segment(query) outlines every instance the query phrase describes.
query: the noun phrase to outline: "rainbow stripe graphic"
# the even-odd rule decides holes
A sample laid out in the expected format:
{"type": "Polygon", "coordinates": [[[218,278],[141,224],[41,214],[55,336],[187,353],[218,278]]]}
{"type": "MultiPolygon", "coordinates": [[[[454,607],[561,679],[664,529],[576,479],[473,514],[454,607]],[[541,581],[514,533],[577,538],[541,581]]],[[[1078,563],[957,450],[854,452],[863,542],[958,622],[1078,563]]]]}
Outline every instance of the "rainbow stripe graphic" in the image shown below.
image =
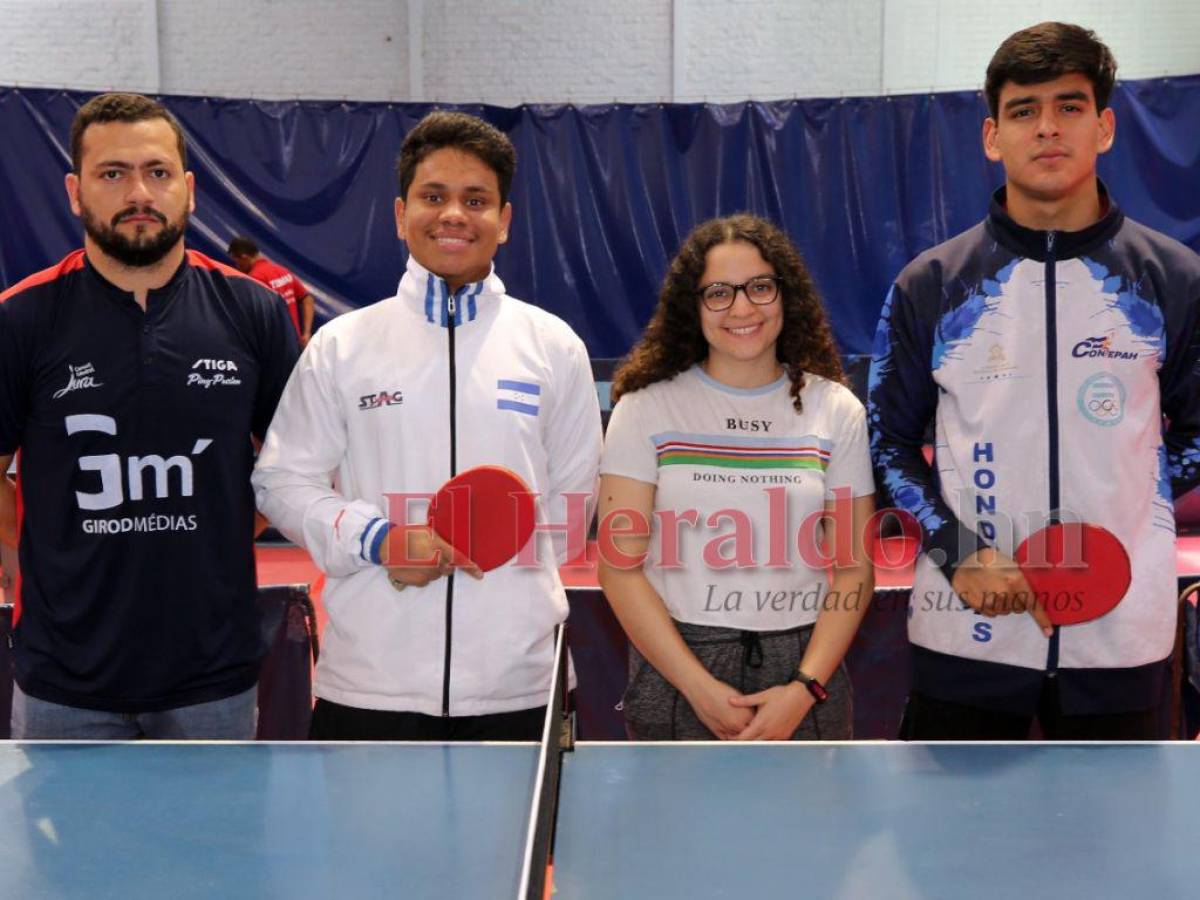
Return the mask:
{"type": "Polygon", "coordinates": [[[651,436],[655,445],[658,466],[679,465],[708,466],[743,469],[806,469],[824,472],[829,464],[832,442],[811,435],[780,437],[739,437],[723,435],[707,435],[666,432],[651,436]]]}

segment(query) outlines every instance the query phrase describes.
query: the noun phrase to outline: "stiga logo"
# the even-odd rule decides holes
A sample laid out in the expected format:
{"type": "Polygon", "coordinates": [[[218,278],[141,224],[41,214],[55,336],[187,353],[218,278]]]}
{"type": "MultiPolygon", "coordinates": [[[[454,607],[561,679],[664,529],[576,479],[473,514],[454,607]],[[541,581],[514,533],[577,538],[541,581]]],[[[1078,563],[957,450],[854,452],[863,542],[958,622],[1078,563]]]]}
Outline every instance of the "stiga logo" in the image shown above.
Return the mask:
{"type": "Polygon", "coordinates": [[[388,406],[400,405],[403,401],[402,391],[390,391],[386,391],[360,396],[358,410],[370,410],[388,406]]]}
{"type": "Polygon", "coordinates": [[[1072,356],[1076,358],[1096,358],[1130,360],[1139,358],[1139,353],[1135,351],[1118,350],[1113,348],[1113,333],[1111,332],[1105,335],[1087,338],[1074,346],[1072,350],[1072,356]]]}
{"type": "Polygon", "coordinates": [[[237,386],[242,384],[241,379],[233,374],[239,371],[237,365],[233,360],[216,359],[198,359],[194,363],[188,375],[187,384],[200,386],[206,390],[216,385],[237,386]]]}
{"type": "Polygon", "coordinates": [[[213,359],[197,359],[191,368],[197,370],[228,372],[237,372],[238,368],[235,362],[231,360],[213,359]]]}

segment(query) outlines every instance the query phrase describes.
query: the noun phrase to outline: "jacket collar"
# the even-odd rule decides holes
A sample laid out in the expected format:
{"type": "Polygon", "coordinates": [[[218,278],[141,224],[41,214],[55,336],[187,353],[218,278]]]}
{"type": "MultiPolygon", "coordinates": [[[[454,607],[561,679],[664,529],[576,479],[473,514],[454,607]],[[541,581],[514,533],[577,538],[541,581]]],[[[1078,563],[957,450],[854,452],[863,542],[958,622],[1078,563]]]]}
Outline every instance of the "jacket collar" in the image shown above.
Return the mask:
{"type": "Polygon", "coordinates": [[[996,240],[1009,249],[1023,256],[1044,262],[1048,255],[1048,235],[1054,234],[1054,258],[1067,259],[1086,254],[1115,235],[1123,222],[1124,214],[1110,197],[1105,184],[1098,179],[1098,186],[1104,213],[1098,221],[1079,231],[1046,231],[1027,228],[1016,223],[1005,211],[1006,188],[1002,186],[993,194],[986,223],[989,231],[996,240]]]}
{"type": "MultiPolygon", "coordinates": [[[[410,253],[405,271],[398,288],[397,298],[408,307],[419,312],[428,323],[445,328],[450,325],[449,302],[451,293],[445,280],[424,268],[410,253]]],[[[458,327],[475,322],[479,314],[481,306],[504,295],[506,287],[496,274],[494,266],[485,279],[462,286],[452,294],[455,301],[454,326],[458,327]]]]}

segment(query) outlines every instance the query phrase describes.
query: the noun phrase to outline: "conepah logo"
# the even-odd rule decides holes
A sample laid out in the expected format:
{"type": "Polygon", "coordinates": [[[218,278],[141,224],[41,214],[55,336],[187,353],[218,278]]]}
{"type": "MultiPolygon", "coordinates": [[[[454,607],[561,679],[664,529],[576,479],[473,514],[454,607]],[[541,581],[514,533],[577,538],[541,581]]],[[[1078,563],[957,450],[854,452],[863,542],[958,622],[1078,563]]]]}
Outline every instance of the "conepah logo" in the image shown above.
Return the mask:
{"type": "Polygon", "coordinates": [[[1138,351],[1118,350],[1113,348],[1114,334],[1110,332],[1104,335],[1086,338],[1075,345],[1072,350],[1072,356],[1076,358],[1097,358],[1127,360],[1137,359],[1140,355],[1138,351]]]}

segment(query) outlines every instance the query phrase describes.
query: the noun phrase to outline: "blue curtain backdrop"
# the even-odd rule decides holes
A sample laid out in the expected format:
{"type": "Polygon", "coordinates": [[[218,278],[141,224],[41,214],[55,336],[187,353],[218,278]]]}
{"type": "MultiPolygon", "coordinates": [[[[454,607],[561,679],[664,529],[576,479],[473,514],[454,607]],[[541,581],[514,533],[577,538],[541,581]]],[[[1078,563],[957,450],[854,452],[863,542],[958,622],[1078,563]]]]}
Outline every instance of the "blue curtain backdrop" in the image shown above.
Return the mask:
{"type": "MultiPolygon", "coordinates": [[[[894,274],[915,254],[978,221],[1003,172],[985,161],[979,145],[984,103],[975,91],[929,95],[698,105],[459,107],[492,121],[512,137],[520,157],[513,191],[514,229],[496,264],[511,292],[561,315],[583,336],[593,357],[618,357],[627,350],[649,317],[666,263],[692,225],[714,215],[749,209],[782,223],[801,248],[826,299],[841,347],[849,356],[868,352],[883,293],[894,274]]],[[[199,198],[188,244],[219,259],[233,233],[251,235],[268,255],[294,270],[316,293],[323,318],[391,294],[403,268],[404,251],[393,229],[394,159],[403,136],[431,106],[423,104],[249,101],[193,97],[163,98],[186,129],[199,198]]],[[[1128,214],[1200,250],[1200,79],[1199,75],[1119,84],[1113,99],[1118,122],[1116,148],[1101,162],[1101,173],[1128,214]]],[[[81,242],[79,225],[67,206],[61,178],[69,166],[67,134],[73,114],[89,93],[0,88],[0,285],[8,285],[60,258],[81,242]]]]}

